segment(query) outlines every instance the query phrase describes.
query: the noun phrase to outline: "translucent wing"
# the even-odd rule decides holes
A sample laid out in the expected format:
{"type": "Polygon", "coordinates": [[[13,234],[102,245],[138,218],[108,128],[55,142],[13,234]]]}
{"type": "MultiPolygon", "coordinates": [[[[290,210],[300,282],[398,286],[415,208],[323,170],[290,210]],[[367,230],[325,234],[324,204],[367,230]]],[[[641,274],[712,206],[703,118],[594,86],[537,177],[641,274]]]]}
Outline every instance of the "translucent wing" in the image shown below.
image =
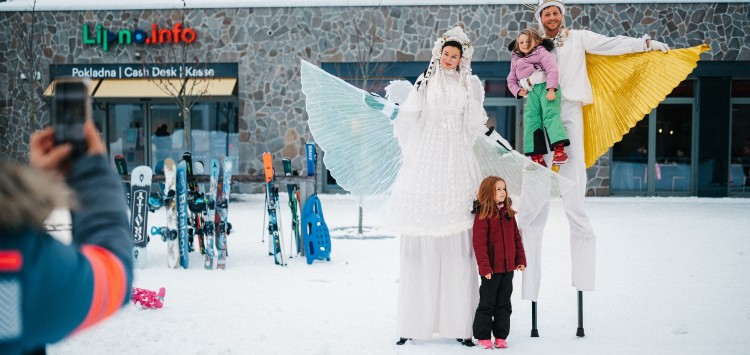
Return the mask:
{"type": "Polygon", "coordinates": [[[523,195],[526,200],[523,204],[528,205],[536,202],[543,203],[551,196],[558,196],[564,194],[573,187],[574,183],[570,180],[553,172],[549,169],[532,162],[529,158],[514,150],[510,150],[488,137],[482,137],[475,142],[474,151],[484,176],[494,175],[502,177],[506,182],[508,192],[516,196],[521,195],[522,188],[527,191],[523,195]]]}
{"type": "Polygon", "coordinates": [[[388,118],[383,113],[368,106],[363,99],[367,95],[371,99],[386,101],[379,97],[375,97],[322,70],[309,62],[302,60],[301,69],[302,91],[306,97],[306,106],[309,128],[316,142],[324,152],[323,160],[338,184],[352,194],[363,207],[370,202],[379,201],[387,195],[401,165],[401,151],[392,126],[388,118]]]}
{"type": "Polygon", "coordinates": [[[594,97],[594,103],[583,107],[586,167],[589,167],[615,143],[620,141],[624,135],[639,121],[662,101],[681,82],[690,74],[695,67],[701,53],[711,49],[706,44],[688,48],[671,50],[666,53],[655,51],[614,56],[586,55],[587,70],[591,84],[594,97]]]}

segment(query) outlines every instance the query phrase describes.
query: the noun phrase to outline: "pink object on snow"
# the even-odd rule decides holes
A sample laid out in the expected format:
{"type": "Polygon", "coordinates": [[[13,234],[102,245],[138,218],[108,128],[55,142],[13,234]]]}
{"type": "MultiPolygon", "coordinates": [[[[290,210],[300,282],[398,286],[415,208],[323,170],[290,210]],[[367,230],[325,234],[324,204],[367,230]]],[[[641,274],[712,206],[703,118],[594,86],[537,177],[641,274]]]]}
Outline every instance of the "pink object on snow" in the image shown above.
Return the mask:
{"type": "Polygon", "coordinates": [[[493,347],[492,341],[489,339],[485,339],[483,340],[478,340],[478,345],[483,348],[486,349],[492,349],[493,347]]]}
{"type": "Polygon", "coordinates": [[[165,288],[163,287],[159,289],[158,293],[153,291],[139,288],[132,287],[131,292],[131,296],[130,300],[135,304],[140,303],[142,307],[147,308],[155,309],[162,308],[165,295],[165,288]]]}

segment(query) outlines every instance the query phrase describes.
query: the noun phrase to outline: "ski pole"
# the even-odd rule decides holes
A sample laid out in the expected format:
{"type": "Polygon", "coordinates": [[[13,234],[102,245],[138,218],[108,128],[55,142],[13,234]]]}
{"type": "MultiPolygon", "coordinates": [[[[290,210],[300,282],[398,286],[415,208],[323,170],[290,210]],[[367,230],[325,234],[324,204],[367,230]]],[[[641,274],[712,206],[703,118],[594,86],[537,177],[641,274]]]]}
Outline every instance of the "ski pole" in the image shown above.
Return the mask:
{"type": "MultiPolygon", "coordinates": [[[[265,232],[265,231],[267,227],[266,222],[266,218],[268,207],[268,195],[267,192],[264,201],[263,217],[262,232],[262,244],[264,244],[265,232]]],[[[267,184],[266,186],[266,190],[268,188],[267,184]]]]}
{"type": "Polygon", "coordinates": [[[284,244],[284,236],[282,226],[283,224],[281,216],[281,209],[277,199],[278,195],[277,189],[274,193],[274,196],[275,204],[274,204],[276,212],[279,238],[279,253],[281,262],[281,266],[286,266],[283,254],[284,244]]]}
{"type": "Polygon", "coordinates": [[[583,295],[582,291],[578,291],[578,326],[576,334],[577,337],[583,337],[585,336],[584,332],[583,323],[583,295]]]}
{"type": "MultiPolygon", "coordinates": [[[[288,256],[290,259],[293,258],[293,238],[294,232],[293,227],[290,235],[289,248],[290,246],[289,252],[289,256],[288,256]]],[[[288,204],[290,207],[290,209],[291,211],[291,207],[290,205],[291,203],[291,196],[288,204]]],[[[293,216],[291,216],[292,222],[293,220],[293,216]]],[[[281,210],[281,206],[279,209],[281,210]]]]}

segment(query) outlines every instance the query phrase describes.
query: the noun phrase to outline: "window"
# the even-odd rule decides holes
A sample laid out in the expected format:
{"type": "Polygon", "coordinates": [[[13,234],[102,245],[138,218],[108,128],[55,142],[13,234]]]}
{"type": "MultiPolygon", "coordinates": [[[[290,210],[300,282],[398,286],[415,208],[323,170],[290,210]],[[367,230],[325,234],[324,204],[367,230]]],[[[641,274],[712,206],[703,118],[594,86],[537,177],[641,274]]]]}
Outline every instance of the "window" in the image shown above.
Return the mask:
{"type": "Polygon", "coordinates": [[[612,149],[611,186],[612,193],[623,192],[644,192],[648,190],[647,170],[649,141],[648,137],[649,131],[649,115],[640,121],[624,136],[622,140],[614,145],[612,149]]]}
{"type": "Polygon", "coordinates": [[[750,80],[733,80],[732,85],[731,128],[731,136],[729,176],[730,195],[746,194],[750,194],[750,80]]]}

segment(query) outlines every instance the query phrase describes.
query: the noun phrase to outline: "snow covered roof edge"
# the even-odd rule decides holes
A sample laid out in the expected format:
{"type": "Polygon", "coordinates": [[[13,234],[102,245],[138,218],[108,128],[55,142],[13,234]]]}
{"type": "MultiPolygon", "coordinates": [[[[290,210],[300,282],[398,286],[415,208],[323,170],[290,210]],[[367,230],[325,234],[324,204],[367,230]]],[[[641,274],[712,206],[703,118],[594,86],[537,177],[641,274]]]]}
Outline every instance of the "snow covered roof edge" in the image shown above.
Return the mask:
{"type": "MultiPolygon", "coordinates": [[[[204,8],[265,8],[288,7],[336,7],[359,6],[408,6],[431,5],[468,5],[507,4],[535,4],[536,0],[422,0],[296,0],[189,0],[184,2],[179,0],[158,0],[154,1],[140,0],[113,0],[98,2],[93,2],[89,0],[68,0],[64,1],[54,0],[12,0],[5,2],[0,2],[0,11],[31,11],[34,6],[36,11],[122,10],[137,9],[179,9],[185,7],[193,9],[204,8]]],[[[565,2],[569,4],[645,3],[701,3],[697,0],[575,0],[565,2]]],[[[712,3],[742,3],[748,0],[717,0],[712,3]]]]}

